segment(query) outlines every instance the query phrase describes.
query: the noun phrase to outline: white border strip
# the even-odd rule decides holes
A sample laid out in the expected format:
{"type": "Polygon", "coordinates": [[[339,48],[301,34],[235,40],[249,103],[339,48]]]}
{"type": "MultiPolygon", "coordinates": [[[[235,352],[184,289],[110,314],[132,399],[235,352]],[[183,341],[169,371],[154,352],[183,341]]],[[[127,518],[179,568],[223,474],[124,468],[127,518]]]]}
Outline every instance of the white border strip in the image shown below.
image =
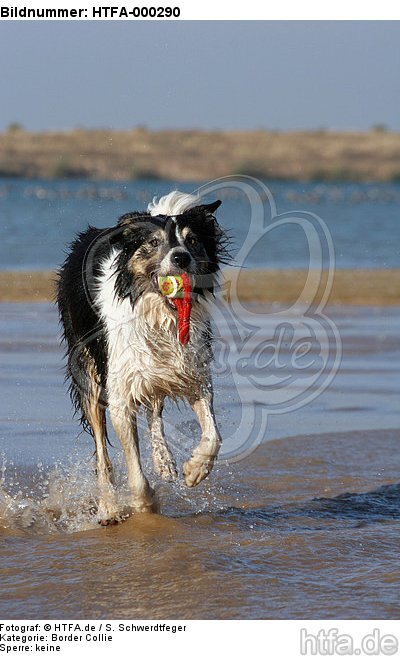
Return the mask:
{"type": "Polygon", "coordinates": [[[202,656],[207,652],[214,653],[222,649],[225,654],[242,656],[250,650],[252,645],[258,645],[260,653],[300,655],[304,656],[349,654],[353,656],[396,656],[399,652],[399,625],[397,621],[370,620],[366,621],[342,621],[338,620],[312,621],[299,620],[289,621],[270,620],[240,621],[226,621],[160,620],[156,621],[136,620],[59,620],[45,621],[1,621],[1,641],[5,654],[20,652],[52,651],[63,656],[98,656],[129,655],[145,653],[202,656]]]}
{"type": "Polygon", "coordinates": [[[155,2],[151,0],[111,0],[88,3],[82,0],[0,0],[0,24],[12,20],[49,20],[96,21],[107,20],[111,22],[147,20],[181,21],[190,20],[211,20],[215,21],[236,20],[400,20],[400,3],[396,3],[391,0],[382,0],[378,3],[367,2],[361,3],[354,0],[338,0],[334,3],[325,3],[315,0],[288,0],[284,3],[263,3],[257,0],[248,0],[244,2],[235,2],[208,0],[197,1],[193,0],[163,0],[155,2]]]}

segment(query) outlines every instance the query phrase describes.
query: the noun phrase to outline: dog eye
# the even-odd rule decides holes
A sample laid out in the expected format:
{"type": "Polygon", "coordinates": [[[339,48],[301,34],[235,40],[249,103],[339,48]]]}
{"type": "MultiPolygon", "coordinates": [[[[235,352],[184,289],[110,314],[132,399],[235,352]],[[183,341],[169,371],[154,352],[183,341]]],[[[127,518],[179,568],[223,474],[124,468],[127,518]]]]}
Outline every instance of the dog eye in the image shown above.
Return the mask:
{"type": "Polygon", "coordinates": [[[198,242],[198,241],[195,236],[190,236],[187,240],[188,244],[191,246],[196,246],[198,242]]]}
{"type": "Polygon", "coordinates": [[[159,240],[157,238],[153,238],[153,239],[149,241],[149,243],[152,247],[156,248],[159,244],[159,240]]]}

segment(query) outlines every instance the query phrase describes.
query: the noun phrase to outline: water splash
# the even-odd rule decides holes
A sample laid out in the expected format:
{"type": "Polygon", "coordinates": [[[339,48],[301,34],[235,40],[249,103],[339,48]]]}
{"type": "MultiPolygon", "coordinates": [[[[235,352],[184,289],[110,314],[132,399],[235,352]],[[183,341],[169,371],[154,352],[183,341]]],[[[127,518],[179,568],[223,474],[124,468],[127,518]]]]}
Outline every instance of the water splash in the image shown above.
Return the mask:
{"type": "Polygon", "coordinates": [[[72,460],[67,463],[57,463],[49,468],[40,463],[33,467],[17,467],[3,459],[0,484],[0,527],[25,532],[44,533],[70,532],[95,528],[97,524],[96,513],[95,477],[87,462],[72,460]]]}
{"type": "MultiPolygon", "coordinates": [[[[94,467],[94,462],[74,455],[67,462],[58,462],[48,467],[39,462],[36,466],[17,467],[3,456],[0,471],[0,527],[9,531],[37,534],[71,533],[102,528],[98,524],[97,508],[98,500],[97,482],[94,467]]],[[[199,488],[191,489],[187,488],[181,476],[175,483],[163,481],[155,474],[152,466],[150,453],[147,448],[142,456],[143,466],[155,491],[161,507],[162,514],[172,517],[192,516],[206,512],[218,512],[227,507],[224,498],[228,486],[226,478],[228,473],[224,465],[217,466],[213,472],[212,478],[203,482],[199,488]],[[223,482],[218,468],[222,469],[223,482]]],[[[121,452],[117,452],[113,457],[115,489],[118,508],[125,517],[129,513],[129,494],[126,469],[121,452]]],[[[179,463],[183,458],[183,452],[178,454],[179,463]]]]}

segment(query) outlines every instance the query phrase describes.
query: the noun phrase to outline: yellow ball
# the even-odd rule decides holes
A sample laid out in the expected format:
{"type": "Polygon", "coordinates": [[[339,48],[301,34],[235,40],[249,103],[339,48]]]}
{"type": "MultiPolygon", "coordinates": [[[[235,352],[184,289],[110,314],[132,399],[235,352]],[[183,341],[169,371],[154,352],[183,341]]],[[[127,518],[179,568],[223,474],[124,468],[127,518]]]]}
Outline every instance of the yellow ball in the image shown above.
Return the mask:
{"type": "Polygon", "coordinates": [[[169,298],[178,298],[183,297],[183,281],[181,276],[177,275],[173,275],[169,276],[158,276],[158,284],[161,294],[169,298]]]}

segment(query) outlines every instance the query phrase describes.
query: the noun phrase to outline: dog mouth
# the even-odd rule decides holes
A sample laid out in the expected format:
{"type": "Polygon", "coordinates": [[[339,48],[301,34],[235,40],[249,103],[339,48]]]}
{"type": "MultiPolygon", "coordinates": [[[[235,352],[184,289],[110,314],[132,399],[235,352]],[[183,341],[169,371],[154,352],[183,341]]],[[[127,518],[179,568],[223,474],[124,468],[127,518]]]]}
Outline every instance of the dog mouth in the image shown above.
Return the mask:
{"type": "Polygon", "coordinates": [[[152,285],[155,292],[163,297],[167,304],[174,309],[176,309],[176,307],[172,300],[191,296],[194,285],[193,277],[185,272],[180,273],[171,273],[163,275],[156,273],[152,275],[152,285]]]}
{"type": "Polygon", "coordinates": [[[189,342],[190,318],[192,306],[192,281],[190,276],[183,271],[182,274],[176,274],[164,276],[156,275],[156,282],[158,291],[164,298],[170,307],[174,309],[177,313],[177,320],[178,338],[180,343],[185,345],[189,342]]]}

